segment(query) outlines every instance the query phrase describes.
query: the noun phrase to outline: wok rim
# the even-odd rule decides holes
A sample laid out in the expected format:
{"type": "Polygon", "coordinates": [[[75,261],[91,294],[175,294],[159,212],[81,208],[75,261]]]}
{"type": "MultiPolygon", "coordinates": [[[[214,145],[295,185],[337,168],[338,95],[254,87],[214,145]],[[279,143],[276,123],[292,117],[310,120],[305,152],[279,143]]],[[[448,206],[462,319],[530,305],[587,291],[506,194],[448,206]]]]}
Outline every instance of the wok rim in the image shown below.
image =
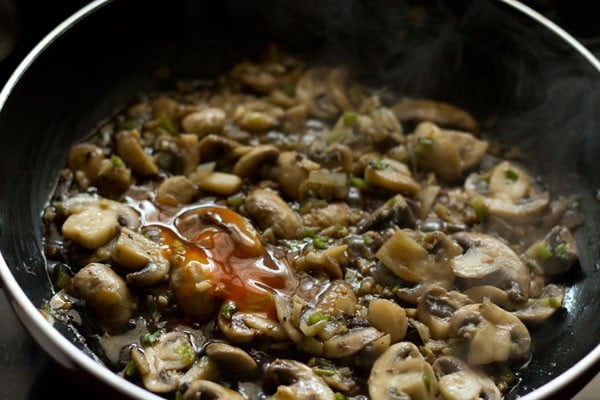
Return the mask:
{"type": "MultiPolygon", "coordinates": [[[[71,370],[79,368],[91,376],[108,385],[114,390],[133,399],[164,399],[155,394],[121,377],[98,363],[79,349],[56,329],[52,325],[38,310],[15,279],[4,258],[0,248],[0,287],[6,295],[13,310],[25,328],[38,344],[42,350],[60,364],[71,370]],[[46,343],[59,349],[68,360],[68,364],[58,359],[41,342],[40,337],[46,343]]],[[[0,92],[0,113],[16,85],[39,56],[74,25],[83,21],[86,17],[115,0],[93,0],[59,24],[34,46],[19,64],[9,78],[0,92]]],[[[529,393],[521,397],[524,400],[536,400],[548,398],[573,385],[580,379],[584,379],[586,370],[600,364],[600,343],[589,353],[560,375],[529,393]]],[[[548,29],[569,45],[600,73],[600,61],[584,46],[566,31],[536,11],[516,0],[492,0],[505,4],[522,13],[548,29]]]]}

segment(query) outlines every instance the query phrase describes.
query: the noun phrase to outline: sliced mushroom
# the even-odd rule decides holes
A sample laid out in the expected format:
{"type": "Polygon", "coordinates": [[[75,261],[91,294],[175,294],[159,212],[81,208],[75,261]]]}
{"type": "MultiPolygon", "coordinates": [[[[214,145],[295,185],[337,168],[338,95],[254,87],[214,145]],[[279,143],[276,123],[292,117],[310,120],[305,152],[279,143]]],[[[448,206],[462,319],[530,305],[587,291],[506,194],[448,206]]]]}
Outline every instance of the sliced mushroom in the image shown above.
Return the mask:
{"type": "Polygon", "coordinates": [[[244,151],[248,151],[241,147],[241,144],[234,140],[215,134],[209,134],[200,140],[198,147],[201,162],[205,162],[211,160],[219,160],[224,159],[228,160],[233,159],[242,155],[244,151]]]}
{"type": "Polygon", "coordinates": [[[410,171],[406,165],[398,161],[387,158],[379,160],[374,160],[367,165],[364,172],[364,178],[369,184],[389,190],[393,192],[400,192],[412,195],[419,193],[421,187],[412,177],[410,171]]]}
{"type": "Polygon", "coordinates": [[[198,189],[194,183],[185,176],[177,175],[168,178],[161,183],[157,190],[156,199],[159,203],[174,206],[191,203],[196,198],[198,191],[198,189]]]}
{"type": "Polygon", "coordinates": [[[181,159],[182,165],[182,173],[186,176],[194,171],[200,162],[199,147],[199,143],[198,136],[194,134],[181,134],[174,136],[173,140],[178,150],[178,154],[181,159]]]}
{"type": "Polygon", "coordinates": [[[250,217],[264,230],[271,229],[277,238],[293,238],[297,236],[301,223],[300,219],[287,203],[278,196],[275,192],[263,189],[254,189],[246,198],[244,202],[245,209],[250,217]]]}
{"type": "Polygon", "coordinates": [[[418,165],[432,171],[445,180],[454,181],[461,177],[464,171],[476,165],[487,151],[488,143],[480,140],[468,133],[462,132],[443,130],[433,123],[423,122],[416,127],[414,134],[409,137],[413,155],[418,165]]]}
{"type": "Polygon", "coordinates": [[[349,356],[363,350],[366,346],[385,335],[383,332],[371,327],[353,328],[346,333],[334,336],[323,343],[323,355],[328,358],[341,358],[349,356]]]}
{"type": "Polygon", "coordinates": [[[431,121],[442,126],[455,127],[463,129],[470,132],[477,132],[478,125],[474,117],[467,112],[453,105],[446,103],[422,99],[403,99],[392,107],[393,111],[401,121],[431,121]]]}
{"type": "Polygon", "coordinates": [[[196,361],[196,354],[194,346],[189,337],[186,333],[179,331],[172,331],[164,334],[161,334],[153,344],[144,346],[143,350],[136,346],[131,349],[130,355],[138,370],[145,388],[153,392],[160,393],[165,393],[177,389],[182,376],[181,371],[191,366],[196,361]]]}
{"type": "Polygon", "coordinates": [[[207,356],[205,354],[193,364],[179,379],[179,388],[185,387],[183,385],[188,385],[195,381],[200,380],[206,380],[215,381],[219,378],[220,374],[219,366],[207,356]]]}
{"type": "Polygon", "coordinates": [[[305,226],[314,228],[325,229],[336,225],[344,227],[349,225],[356,221],[359,216],[352,213],[354,212],[346,203],[338,202],[334,202],[319,208],[311,208],[310,211],[302,215],[302,219],[305,226]]]}
{"type": "Polygon", "coordinates": [[[230,341],[237,344],[248,343],[259,338],[266,338],[277,341],[281,341],[287,339],[286,332],[278,322],[272,320],[261,314],[246,312],[241,312],[237,311],[230,315],[222,312],[218,314],[218,327],[222,334],[230,341]]]}
{"type": "Polygon", "coordinates": [[[191,113],[185,116],[182,120],[182,126],[185,132],[193,133],[199,136],[203,136],[207,134],[213,133],[217,134],[221,132],[225,123],[226,115],[222,109],[214,107],[210,107],[202,110],[191,113]]]}
{"type": "Polygon", "coordinates": [[[472,370],[465,362],[455,357],[449,356],[442,356],[433,363],[433,369],[438,380],[438,388],[444,399],[451,400],[477,400],[481,399],[490,400],[501,400],[502,394],[498,388],[490,378],[481,372],[472,370]]]}
{"type": "Polygon", "coordinates": [[[199,189],[206,191],[226,196],[234,194],[241,188],[243,181],[239,176],[232,174],[221,172],[195,172],[189,175],[191,180],[199,189]]]}
{"type": "Polygon", "coordinates": [[[575,242],[568,228],[564,226],[556,226],[541,240],[535,243],[529,247],[525,254],[527,262],[531,263],[537,268],[547,274],[561,274],[567,272],[578,260],[578,254],[575,242]]]}
{"type": "Polygon", "coordinates": [[[374,364],[368,380],[369,394],[372,400],[389,400],[407,398],[418,400],[433,400],[437,392],[437,381],[431,366],[423,357],[416,346],[410,342],[399,342],[386,350],[377,360],[374,364]]]}
{"type": "Polygon", "coordinates": [[[311,170],[307,178],[302,184],[299,189],[300,198],[309,193],[316,197],[328,200],[337,199],[343,199],[347,198],[348,194],[347,174],[342,172],[335,172],[325,169],[311,170]]]}
{"type": "Polygon", "coordinates": [[[513,311],[515,308],[515,303],[510,298],[509,294],[505,291],[497,287],[489,285],[481,285],[479,286],[474,286],[467,289],[462,292],[466,295],[475,303],[482,303],[484,298],[488,298],[493,303],[508,311],[513,311]]]}
{"type": "Polygon", "coordinates": [[[62,225],[62,233],[65,238],[73,240],[75,243],[88,249],[95,249],[105,244],[114,237],[118,230],[119,226],[118,216],[116,212],[108,207],[100,207],[95,205],[85,208],[79,212],[71,214],[62,225]]]}
{"type": "Polygon", "coordinates": [[[402,195],[398,194],[387,201],[379,207],[373,212],[369,214],[358,223],[359,232],[365,232],[369,230],[382,230],[395,227],[402,228],[414,228],[415,224],[415,219],[411,209],[406,200],[402,195]]]}
{"type": "Polygon", "coordinates": [[[98,318],[101,324],[110,330],[121,327],[127,323],[131,318],[136,307],[136,303],[125,282],[109,265],[96,263],[91,263],[84,267],[73,277],[71,287],[69,290],[70,294],[81,299],[85,300],[86,304],[98,318]]]}
{"type": "Polygon", "coordinates": [[[279,124],[279,120],[284,114],[283,110],[271,104],[259,101],[255,101],[240,105],[234,110],[233,120],[240,128],[249,132],[257,133],[261,133],[265,132],[279,124]]]}
{"type": "Polygon", "coordinates": [[[462,293],[454,291],[447,291],[442,288],[434,287],[425,292],[418,300],[417,307],[417,316],[420,321],[427,325],[431,336],[435,339],[443,339],[447,338],[451,318],[455,311],[468,304],[473,303],[470,299],[462,293]]]}
{"type": "Polygon", "coordinates": [[[154,115],[159,116],[165,116],[171,118],[175,118],[178,114],[180,107],[180,103],[170,97],[166,96],[158,96],[152,100],[152,107],[154,115]]]}
{"type": "Polygon", "coordinates": [[[517,316],[521,321],[528,323],[539,323],[544,321],[551,317],[562,305],[564,297],[564,289],[554,284],[548,284],[542,292],[540,298],[529,299],[525,306],[520,308],[513,312],[513,315],[517,316]]]}
{"type": "Polygon", "coordinates": [[[211,343],[206,348],[206,353],[208,357],[221,367],[221,369],[227,373],[239,376],[242,375],[252,375],[258,372],[259,367],[255,360],[246,352],[238,347],[231,346],[225,343],[211,343]]]}
{"type": "Polygon", "coordinates": [[[303,182],[308,178],[309,172],[320,168],[320,165],[297,153],[292,151],[281,152],[277,161],[277,181],[281,188],[283,194],[293,199],[298,199],[300,193],[299,189],[303,182]]]}
{"type": "Polygon", "coordinates": [[[67,161],[69,168],[74,171],[82,171],[90,181],[96,180],[102,162],[105,158],[105,151],[101,148],[95,145],[88,143],[81,143],[73,146],[70,150],[67,161]]]}
{"type": "Polygon", "coordinates": [[[314,400],[335,400],[335,396],[333,392],[320,376],[314,373],[312,369],[304,364],[295,360],[277,359],[268,366],[266,370],[266,377],[268,381],[277,386],[277,391],[267,399],[269,400],[309,399],[314,400]]]}
{"type": "Polygon", "coordinates": [[[199,399],[214,400],[245,400],[245,397],[233,390],[211,381],[205,380],[196,380],[191,383],[183,395],[183,400],[195,400],[199,399]]]}
{"type": "Polygon", "coordinates": [[[385,299],[374,299],[369,304],[366,318],[372,326],[380,331],[390,335],[390,339],[392,343],[397,342],[405,337],[408,325],[408,322],[404,308],[389,300],[385,299]]]}
{"type": "Polygon", "coordinates": [[[174,269],[170,275],[170,285],[174,292],[176,298],[183,311],[188,315],[201,319],[207,318],[213,315],[218,306],[217,299],[214,297],[212,288],[213,284],[210,280],[210,273],[211,265],[207,263],[203,263],[197,260],[193,260],[182,266],[174,269]]]}
{"type": "Polygon", "coordinates": [[[132,230],[139,228],[141,221],[139,213],[127,204],[115,201],[84,194],[80,194],[69,198],[65,201],[58,204],[63,214],[68,216],[74,214],[79,213],[90,207],[96,207],[104,210],[108,210],[112,211],[116,214],[119,225],[126,227],[132,230]]]}
{"type": "Polygon", "coordinates": [[[462,246],[465,253],[451,260],[451,267],[456,276],[463,279],[467,286],[491,285],[506,291],[513,301],[521,302],[527,300],[529,291],[530,278],[529,271],[515,252],[508,246],[494,237],[484,234],[473,232],[461,232],[452,237],[462,246]]]}
{"type": "Polygon", "coordinates": [[[470,365],[479,365],[518,359],[524,359],[529,353],[531,337],[526,327],[517,317],[497,306],[487,299],[484,299],[483,303],[467,305],[456,311],[451,318],[449,333],[450,337],[466,339],[469,343],[469,347],[467,359],[470,365]]]}
{"type": "Polygon", "coordinates": [[[280,150],[276,146],[270,145],[262,145],[253,148],[247,153],[242,156],[233,167],[233,173],[239,177],[246,178],[253,176],[258,172],[261,165],[276,160],[280,150]]]}
{"type": "Polygon", "coordinates": [[[130,131],[122,131],[117,134],[116,139],[116,149],[119,156],[124,160],[126,164],[132,168],[133,172],[139,175],[152,177],[158,174],[159,170],[151,156],[145,152],[141,144],[140,133],[136,130],[132,130],[130,131]]]}
{"type": "Polygon", "coordinates": [[[170,263],[162,256],[160,246],[156,243],[137,233],[123,227],[112,254],[112,259],[121,266],[134,271],[126,276],[128,282],[139,285],[150,286],[167,279],[170,268],[170,263]]]}

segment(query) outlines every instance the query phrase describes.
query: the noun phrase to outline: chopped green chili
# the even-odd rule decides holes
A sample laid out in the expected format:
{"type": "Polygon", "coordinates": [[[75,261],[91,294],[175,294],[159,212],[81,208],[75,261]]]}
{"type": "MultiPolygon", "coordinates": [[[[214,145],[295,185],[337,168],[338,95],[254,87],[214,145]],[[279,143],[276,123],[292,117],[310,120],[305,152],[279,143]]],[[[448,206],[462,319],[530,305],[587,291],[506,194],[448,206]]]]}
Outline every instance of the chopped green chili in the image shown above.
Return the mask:
{"type": "Polygon", "coordinates": [[[227,200],[228,205],[232,206],[233,207],[238,207],[242,205],[244,201],[244,196],[240,194],[236,194],[238,195],[233,195],[228,197],[227,200]]]}
{"type": "Polygon", "coordinates": [[[145,346],[154,346],[154,345],[159,339],[161,335],[161,331],[157,331],[153,333],[149,333],[143,336],[142,340],[142,344],[145,346]]]}
{"type": "Polygon", "coordinates": [[[422,155],[426,153],[431,151],[433,149],[434,141],[432,138],[428,138],[427,137],[423,138],[419,138],[415,147],[415,154],[420,155],[422,155]]]}
{"type": "Polygon", "coordinates": [[[358,121],[358,114],[354,112],[350,111],[346,111],[343,115],[342,117],[344,125],[349,126],[354,126],[358,121]]]}
{"type": "Polygon", "coordinates": [[[535,253],[539,258],[543,260],[547,260],[551,258],[552,257],[552,253],[551,251],[545,243],[541,243],[535,247],[535,253]]]}
{"type": "Polygon", "coordinates": [[[381,170],[385,169],[389,166],[388,164],[383,162],[380,160],[371,160],[369,163],[369,164],[373,169],[377,170],[381,170]]]}
{"type": "Polygon", "coordinates": [[[334,395],[335,399],[338,400],[346,400],[346,399],[345,395],[340,392],[336,392],[334,395]]]}
{"type": "Polygon", "coordinates": [[[337,373],[335,370],[321,367],[313,367],[312,369],[315,374],[322,376],[332,376],[336,374],[337,373]]]}
{"type": "Polygon", "coordinates": [[[471,205],[475,213],[477,223],[481,223],[486,220],[488,212],[487,207],[484,201],[481,197],[476,197],[471,201],[471,205]]]}
{"type": "Polygon", "coordinates": [[[313,238],[313,243],[314,247],[318,249],[323,250],[327,249],[329,247],[328,243],[328,239],[326,237],[319,235],[318,235],[313,238]]]}
{"type": "Polygon", "coordinates": [[[313,313],[315,314],[311,314],[308,319],[308,323],[309,325],[313,325],[319,322],[324,320],[328,320],[329,318],[327,315],[319,313],[313,313]]]}
{"type": "Polygon", "coordinates": [[[124,161],[117,155],[115,154],[112,155],[111,156],[111,160],[113,167],[117,168],[126,166],[125,165],[124,161]]]}
{"type": "Polygon", "coordinates": [[[369,189],[370,186],[367,181],[362,178],[354,176],[350,178],[350,181],[351,185],[361,190],[365,190],[369,189]]]}
{"type": "Polygon", "coordinates": [[[186,342],[184,342],[174,350],[175,353],[182,356],[183,360],[185,363],[190,364],[195,360],[196,356],[196,354],[193,348],[190,343],[186,342]]]}
{"type": "Polygon", "coordinates": [[[167,116],[162,115],[164,116],[159,117],[158,124],[159,127],[161,127],[171,134],[175,134],[176,133],[176,129],[174,124],[172,120],[167,116]]]}
{"type": "Polygon", "coordinates": [[[237,306],[232,302],[226,302],[221,309],[221,315],[224,319],[228,320],[231,320],[232,316],[237,310],[237,306]]]}
{"type": "Polygon", "coordinates": [[[513,170],[511,169],[507,169],[505,172],[505,176],[508,180],[512,182],[516,182],[519,178],[518,174],[513,170]]]}

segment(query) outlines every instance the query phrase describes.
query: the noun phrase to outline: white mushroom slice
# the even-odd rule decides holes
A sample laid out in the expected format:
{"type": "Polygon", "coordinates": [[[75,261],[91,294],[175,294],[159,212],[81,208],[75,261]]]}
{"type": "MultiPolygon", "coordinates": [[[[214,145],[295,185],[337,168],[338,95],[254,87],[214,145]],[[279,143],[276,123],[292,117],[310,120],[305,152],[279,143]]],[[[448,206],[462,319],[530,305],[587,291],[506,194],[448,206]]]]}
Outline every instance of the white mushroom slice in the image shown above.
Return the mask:
{"type": "Polygon", "coordinates": [[[507,292],[497,287],[489,285],[482,285],[478,286],[474,286],[463,291],[463,293],[469,297],[474,303],[482,303],[484,298],[488,298],[493,303],[508,311],[513,311],[515,308],[515,303],[510,298],[507,292]]]}
{"type": "Polygon", "coordinates": [[[540,297],[535,299],[529,299],[525,306],[514,311],[513,315],[517,316],[520,320],[529,323],[540,323],[551,317],[562,305],[564,297],[564,289],[554,284],[549,284],[544,289],[540,297]]]}
{"type": "Polygon", "coordinates": [[[206,348],[206,353],[208,357],[221,367],[222,370],[228,374],[241,375],[252,375],[258,372],[259,367],[255,360],[246,352],[238,347],[231,346],[225,343],[211,343],[206,348]]]}
{"type": "Polygon", "coordinates": [[[170,268],[170,262],[162,256],[159,245],[141,235],[126,228],[123,228],[112,253],[113,260],[123,267],[134,272],[127,274],[127,282],[135,285],[150,286],[168,279],[168,275],[170,268]]]}
{"type": "Polygon", "coordinates": [[[213,134],[209,134],[200,140],[198,147],[201,162],[206,162],[210,160],[219,160],[222,158],[229,159],[233,159],[240,156],[240,151],[241,144],[234,140],[220,135],[213,134]]]}
{"type": "Polygon", "coordinates": [[[433,365],[433,369],[438,379],[438,387],[441,394],[448,400],[478,400],[482,399],[491,400],[500,400],[502,396],[501,392],[491,379],[482,372],[473,370],[463,361],[455,357],[447,356],[442,356],[435,361],[433,365]]]}
{"type": "Polygon", "coordinates": [[[295,152],[287,151],[280,154],[277,161],[277,181],[280,186],[283,193],[290,198],[294,199],[298,199],[300,194],[299,189],[302,184],[308,177],[310,171],[320,168],[319,164],[313,162],[295,152]]]}
{"type": "Polygon", "coordinates": [[[199,189],[196,186],[191,180],[184,176],[179,175],[170,177],[163,181],[158,188],[156,194],[156,200],[160,203],[168,205],[175,206],[191,203],[196,197],[199,189]]]}
{"type": "Polygon", "coordinates": [[[541,240],[536,242],[528,248],[525,254],[527,261],[543,272],[549,274],[561,274],[566,272],[576,263],[579,258],[575,242],[568,228],[560,225],[555,227],[541,240]]]}
{"type": "Polygon", "coordinates": [[[474,117],[467,112],[451,104],[424,99],[411,99],[407,98],[402,100],[395,104],[392,108],[398,118],[402,121],[431,121],[439,125],[461,128],[469,132],[476,132],[478,129],[478,124],[474,117]]]}
{"type": "Polygon", "coordinates": [[[182,126],[185,132],[193,133],[199,136],[203,136],[210,133],[218,134],[218,133],[222,132],[226,117],[225,113],[222,109],[214,107],[210,107],[199,111],[193,112],[185,116],[182,120],[182,126]]]}
{"type": "Polygon", "coordinates": [[[72,285],[69,290],[70,294],[81,299],[85,300],[86,304],[97,317],[103,325],[110,329],[118,328],[126,324],[131,318],[136,307],[136,303],[125,282],[109,265],[96,263],[91,263],[81,269],[72,279],[72,285]]]}
{"type": "Polygon", "coordinates": [[[89,143],[81,143],[73,146],[70,150],[67,161],[69,168],[74,171],[83,171],[87,177],[89,179],[93,181],[97,178],[102,162],[105,158],[105,151],[99,147],[89,143]]]}
{"type": "Polygon", "coordinates": [[[334,336],[323,343],[323,355],[328,358],[341,358],[349,356],[358,352],[365,348],[368,345],[378,339],[383,337],[385,334],[372,327],[368,327],[366,328],[356,328],[351,330],[344,334],[334,336]]]}
{"type": "Polygon", "coordinates": [[[256,189],[248,195],[244,201],[244,205],[249,216],[264,230],[271,228],[276,237],[283,238],[293,238],[298,235],[298,231],[301,225],[301,220],[285,201],[280,198],[275,192],[263,189],[256,189]]]}
{"type": "Polygon", "coordinates": [[[245,400],[246,398],[239,393],[216,383],[206,380],[197,380],[190,384],[183,396],[183,400],[209,399],[212,400],[245,400]]]}
{"type": "Polygon", "coordinates": [[[277,359],[268,366],[266,370],[266,374],[267,380],[277,386],[276,393],[266,399],[271,400],[283,400],[300,399],[323,400],[335,400],[334,393],[320,376],[316,375],[312,369],[298,361],[282,359],[277,359]]]}
{"type": "Polygon", "coordinates": [[[400,342],[388,348],[377,360],[374,364],[368,380],[369,394],[372,400],[389,400],[406,398],[416,400],[433,400],[437,392],[438,383],[430,364],[424,359],[415,345],[409,342],[400,342]]]}
{"type": "Polygon", "coordinates": [[[113,209],[94,206],[90,206],[76,213],[70,215],[64,223],[62,227],[62,233],[65,238],[70,239],[79,245],[89,249],[94,249],[103,245],[113,238],[117,232],[119,227],[118,215],[113,209]]]}
{"type": "Polygon", "coordinates": [[[454,291],[447,291],[439,287],[434,287],[425,292],[418,300],[417,305],[417,316],[420,321],[427,325],[431,336],[435,339],[443,339],[447,338],[450,325],[450,320],[454,312],[465,305],[473,303],[468,297],[461,293],[454,291]]]}
{"type": "Polygon", "coordinates": [[[418,165],[422,167],[433,171],[442,178],[449,181],[453,181],[459,178],[465,170],[476,165],[487,151],[488,143],[480,140],[468,133],[462,132],[443,130],[433,123],[427,122],[423,122],[417,126],[413,135],[409,137],[413,153],[418,165]]]}
{"type": "Polygon", "coordinates": [[[509,200],[514,202],[528,196],[531,188],[531,177],[522,170],[516,166],[507,161],[503,161],[494,168],[489,181],[488,192],[491,197],[509,200]]]}
{"type": "Polygon", "coordinates": [[[482,304],[474,304],[465,306],[455,312],[451,318],[449,336],[463,338],[469,341],[468,361],[470,365],[479,365],[524,358],[528,355],[531,342],[530,334],[524,324],[515,316],[492,303],[486,298],[482,304]]]}
{"type": "Polygon", "coordinates": [[[484,234],[472,232],[461,232],[452,237],[466,250],[464,254],[454,258],[450,264],[457,277],[463,278],[469,286],[486,285],[491,285],[506,291],[513,301],[523,301],[528,298],[530,279],[529,271],[519,257],[511,248],[494,237],[484,234]]]}
{"type": "Polygon", "coordinates": [[[239,176],[222,172],[211,172],[207,173],[201,172],[195,172],[190,175],[191,180],[202,190],[226,196],[234,194],[241,188],[243,181],[239,176]]]}
{"type": "Polygon", "coordinates": [[[140,216],[136,210],[126,204],[115,201],[84,194],[80,194],[69,198],[65,201],[59,204],[65,215],[69,215],[79,213],[90,207],[96,207],[105,210],[112,210],[117,216],[119,224],[133,230],[137,229],[140,225],[141,221],[140,216]]]}
{"type": "Polygon", "coordinates": [[[366,319],[374,327],[380,331],[390,335],[391,342],[394,343],[404,338],[408,327],[408,322],[404,308],[389,300],[383,299],[375,299],[369,303],[366,319]]]}
{"type": "Polygon", "coordinates": [[[141,144],[140,133],[136,130],[130,131],[122,131],[117,134],[116,139],[116,147],[117,153],[133,171],[135,173],[142,176],[154,176],[158,174],[159,170],[151,156],[145,152],[141,144]]]}
{"type": "Polygon", "coordinates": [[[370,185],[377,186],[395,192],[400,192],[413,195],[419,193],[421,187],[412,177],[410,171],[406,165],[398,161],[386,158],[368,163],[363,175],[365,179],[370,185]]]}
{"type": "Polygon", "coordinates": [[[206,318],[213,315],[218,306],[217,301],[212,292],[212,283],[209,279],[209,275],[210,266],[199,261],[193,260],[185,265],[174,269],[170,275],[170,285],[180,306],[186,314],[201,319],[206,318]]]}
{"type": "Polygon", "coordinates": [[[224,336],[230,341],[237,344],[249,343],[258,338],[267,338],[276,341],[281,341],[287,339],[287,335],[285,330],[278,322],[258,313],[242,312],[235,312],[229,315],[223,312],[220,312],[217,319],[219,329],[224,336]]]}
{"type": "Polygon", "coordinates": [[[280,150],[276,146],[270,145],[261,145],[254,148],[242,156],[233,167],[233,173],[242,178],[248,178],[258,173],[261,165],[276,160],[280,150]]]}

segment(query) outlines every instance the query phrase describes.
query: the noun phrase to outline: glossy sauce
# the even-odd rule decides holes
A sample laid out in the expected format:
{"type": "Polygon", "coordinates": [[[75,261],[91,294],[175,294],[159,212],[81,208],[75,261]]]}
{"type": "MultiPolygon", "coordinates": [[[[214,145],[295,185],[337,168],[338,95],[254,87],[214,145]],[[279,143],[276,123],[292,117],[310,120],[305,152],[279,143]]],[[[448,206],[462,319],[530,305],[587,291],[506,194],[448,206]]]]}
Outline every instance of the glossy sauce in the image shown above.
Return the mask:
{"type": "Polygon", "coordinates": [[[198,274],[184,274],[183,296],[188,286],[191,290],[197,283],[195,277],[202,276],[211,286],[212,295],[223,300],[234,301],[238,310],[246,312],[264,312],[271,318],[277,320],[273,297],[276,292],[291,293],[297,288],[298,280],[285,260],[276,257],[263,246],[259,236],[248,220],[231,210],[213,206],[205,206],[185,211],[174,219],[172,223],[159,226],[161,234],[161,243],[163,256],[170,260],[173,268],[185,267],[188,271],[191,261],[196,268],[201,268],[198,274]]]}

